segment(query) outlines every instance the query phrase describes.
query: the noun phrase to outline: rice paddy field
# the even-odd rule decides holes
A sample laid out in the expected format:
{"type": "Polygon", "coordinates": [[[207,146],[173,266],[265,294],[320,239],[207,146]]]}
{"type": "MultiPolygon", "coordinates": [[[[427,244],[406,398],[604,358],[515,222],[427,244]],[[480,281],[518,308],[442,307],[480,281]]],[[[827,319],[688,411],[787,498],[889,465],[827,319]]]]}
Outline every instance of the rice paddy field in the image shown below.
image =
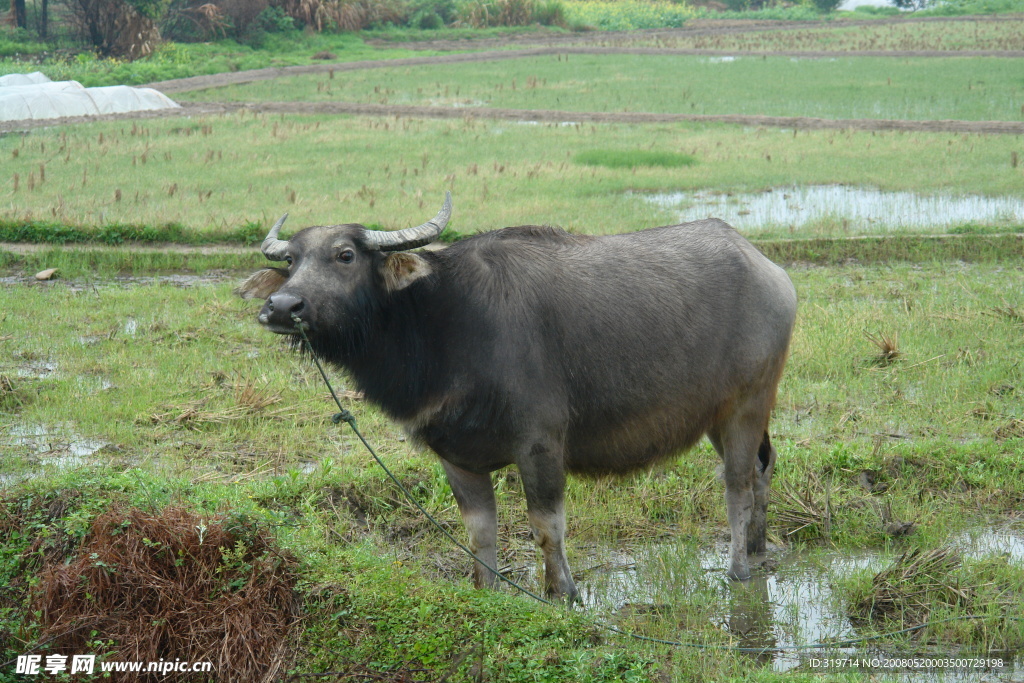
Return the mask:
{"type": "Polygon", "coordinates": [[[821,59],[754,56],[604,55],[567,54],[516,60],[512,69],[507,62],[478,63],[356,72],[332,79],[317,75],[200,91],[184,98],[220,101],[341,101],[454,106],[482,106],[573,111],[611,111],[680,112],[700,114],[750,114],[836,118],[1002,120],[1022,121],[1017,60],[1002,58],[895,59],[870,57],[821,59]],[[757,87],[771,82],[772,88],[757,87]]]}
{"type": "MultiPolygon", "coordinates": [[[[710,122],[588,123],[572,120],[572,111],[711,111],[847,119],[1021,121],[1020,56],[765,58],[758,56],[572,54],[442,66],[414,66],[289,77],[174,96],[183,101],[341,101],[565,110],[565,121],[239,112],[68,124],[0,134],[0,235],[0,351],[0,681],[18,681],[17,656],[95,654],[100,661],[210,661],[212,674],[171,674],[159,680],[607,681],[1018,680],[1024,675],[1024,388],[1024,172],[1022,135],[754,126],[710,122]],[[254,321],[260,303],[236,298],[231,289],[265,261],[256,248],[273,219],[289,211],[288,228],[355,221],[385,230],[417,224],[433,215],[447,189],[455,200],[451,239],[514,224],[551,224],[586,235],[621,232],[713,215],[725,217],[789,272],[800,297],[798,322],[771,429],[780,456],[769,515],[770,548],[748,583],[726,580],[728,527],[715,453],[707,443],[663,466],[622,479],[571,480],[568,488],[569,559],[583,594],[580,606],[544,605],[510,588],[473,590],[469,562],[420,511],[419,504],[460,540],[465,533],[440,465],[358,392],[344,374],[331,372],[342,401],[416,504],[395,488],[346,425],[331,424],[334,407],[314,367],[254,321]]],[[[978,21],[973,39],[967,22],[928,22],[857,30],[840,26],[730,34],[703,48],[874,44],[873,49],[1013,49],[999,22],[978,21]]],[[[505,469],[493,477],[499,504],[499,563],[507,577],[537,591],[540,573],[517,472],[505,469]]],[[[639,33],[613,39],[646,46],[667,39],[639,33]]]]}

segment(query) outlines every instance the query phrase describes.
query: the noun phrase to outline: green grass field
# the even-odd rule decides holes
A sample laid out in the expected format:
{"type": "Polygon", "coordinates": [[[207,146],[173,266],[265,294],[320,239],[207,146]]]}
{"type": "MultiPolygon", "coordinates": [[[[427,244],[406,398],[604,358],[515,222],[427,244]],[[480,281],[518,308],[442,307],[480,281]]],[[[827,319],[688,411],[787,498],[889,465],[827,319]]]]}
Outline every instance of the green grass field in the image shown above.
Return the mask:
{"type": "Polygon", "coordinates": [[[800,59],[789,57],[698,57],[631,55],[583,55],[573,54],[521,59],[507,62],[422,66],[348,73],[332,80],[324,76],[300,76],[184,94],[180,99],[218,101],[344,101],[410,105],[462,106],[579,111],[804,116],[837,119],[902,119],[1022,120],[1018,61],[1004,58],[903,59],[869,58],[800,59]]]}
{"type": "MultiPolygon", "coordinates": [[[[643,199],[647,193],[708,189],[721,192],[750,192],[778,186],[845,184],[928,194],[969,194],[1022,197],[1021,168],[1012,166],[1020,141],[1011,137],[926,133],[815,131],[810,132],[700,124],[630,125],[565,125],[463,120],[447,121],[353,117],[270,116],[241,114],[224,117],[88,124],[0,138],[0,157],[5,159],[0,215],[14,235],[25,220],[96,227],[126,222],[151,226],[178,225],[170,240],[236,236],[243,227],[257,237],[283,212],[291,212],[287,231],[304,225],[355,222],[392,228],[417,224],[435,211],[446,189],[454,192],[453,230],[470,233],[516,224],[550,224],[585,233],[617,232],[677,222],[677,214],[643,199]],[[612,168],[576,163],[576,155],[590,152],[637,155],[637,166],[612,168]],[[645,165],[643,155],[655,152],[688,155],[695,163],[673,167],[645,165]]],[[[870,223],[828,221],[800,227],[765,225],[750,234],[759,238],[867,234],[878,230],[870,223]]]]}

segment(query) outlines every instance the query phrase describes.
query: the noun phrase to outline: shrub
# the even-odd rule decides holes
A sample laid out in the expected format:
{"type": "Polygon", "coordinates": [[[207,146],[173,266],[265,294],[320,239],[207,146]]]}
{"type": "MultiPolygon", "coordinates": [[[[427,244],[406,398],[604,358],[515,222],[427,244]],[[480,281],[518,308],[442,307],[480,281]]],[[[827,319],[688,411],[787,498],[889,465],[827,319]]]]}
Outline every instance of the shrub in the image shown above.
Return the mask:
{"type": "Polygon", "coordinates": [[[439,29],[456,21],[458,16],[454,0],[420,0],[410,5],[410,15],[406,23],[411,27],[422,29],[439,29]]]}
{"type": "Polygon", "coordinates": [[[566,18],[567,12],[562,0],[465,0],[457,7],[458,23],[478,28],[504,26],[525,26],[535,24],[565,26],[568,22],[566,18]]]}
{"type": "Polygon", "coordinates": [[[150,55],[161,37],[156,25],[167,10],[168,0],[69,0],[67,5],[72,23],[86,40],[104,56],[123,57],[131,60],[150,55]]]}
{"type": "Polygon", "coordinates": [[[568,24],[565,8],[563,4],[560,0],[546,0],[537,4],[534,11],[534,16],[535,22],[545,26],[555,26],[566,27],[568,24]]]}
{"type": "Polygon", "coordinates": [[[813,0],[815,7],[820,11],[824,13],[829,13],[835,11],[843,0],[813,0]]]}
{"type": "Polygon", "coordinates": [[[649,2],[637,0],[624,0],[613,2],[606,0],[574,0],[565,4],[565,12],[567,23],[576,26],[587,26],[605,30],[630,30],[637,29],[679,27],[696,14],[696,10],[687,5],[656,0],[649,2]]]}

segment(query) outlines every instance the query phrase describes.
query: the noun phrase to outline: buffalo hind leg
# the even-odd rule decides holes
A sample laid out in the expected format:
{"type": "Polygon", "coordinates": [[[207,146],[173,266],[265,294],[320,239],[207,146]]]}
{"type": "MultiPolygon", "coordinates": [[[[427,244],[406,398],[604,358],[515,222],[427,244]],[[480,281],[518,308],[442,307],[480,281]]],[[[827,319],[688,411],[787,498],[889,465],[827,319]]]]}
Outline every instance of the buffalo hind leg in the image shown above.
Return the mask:
{"type": "MultiPolygon", "coordinates": [[[[722,457],[727,513],[730,530],[730,567],[727,575],[734,580],[747,580],[750,576],[747,552],[752,548],[763,548],[768,487],[775,462],[770,462],[762,469],[768,476],[763,478],[760,456],[764,439],[767,417],[752,404],[748,409],[739,411],[709,434],[710,440],[722,457]]],[[[765,456],[771,461],[773,453],[769,444],[765,456]]]]}
{"type": "Polygon", "coordinates": [[[578,599],[578,591],[574,583],[565,552],[564,541],[566,528],[563,502],[565,478],[561,448],[538,442],[531,445],[528,452],[517,461],[524,488],[529,518],[535,541],[543,553],[545,565],[545,590],[548,595],[563,598],[571,603],[578,599]]]}
{"type": "Polygon", "coordinates": [[[497,529],[498,525],[496,503],[490,475],[469,472],[449,463],[442,459],[441,461],[457,503],[468,534],[468,547],[480,561],[474,562],[474,583],[477,588],[492,588],[498,577],[488,567],[497,570],[497,529]]]}
{"type": "Polygon", "coordinates": [[[767,548],[767,511],[769,499],[771,482],[777,457],[776,451],[770,440],[769,435],[766,430],[758,450],[753,479],[754,506],[752,512],[752,517],[747,530],[747,553],[752,554],[763,554],[767,548]]]}

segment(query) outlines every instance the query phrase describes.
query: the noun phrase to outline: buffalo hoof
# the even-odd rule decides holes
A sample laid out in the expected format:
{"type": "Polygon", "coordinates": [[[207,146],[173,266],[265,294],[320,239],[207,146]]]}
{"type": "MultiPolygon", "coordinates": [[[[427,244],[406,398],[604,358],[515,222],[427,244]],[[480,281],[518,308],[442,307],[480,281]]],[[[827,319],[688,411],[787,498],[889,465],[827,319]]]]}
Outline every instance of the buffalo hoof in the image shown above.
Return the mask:
{"type": "Polygon", "coordinates": [[[743,568],[735,568],[731,569],[727,572],[727,576],[730,580],[737,581],[748,581],[752,576],[748,568],[743,568]]]}

